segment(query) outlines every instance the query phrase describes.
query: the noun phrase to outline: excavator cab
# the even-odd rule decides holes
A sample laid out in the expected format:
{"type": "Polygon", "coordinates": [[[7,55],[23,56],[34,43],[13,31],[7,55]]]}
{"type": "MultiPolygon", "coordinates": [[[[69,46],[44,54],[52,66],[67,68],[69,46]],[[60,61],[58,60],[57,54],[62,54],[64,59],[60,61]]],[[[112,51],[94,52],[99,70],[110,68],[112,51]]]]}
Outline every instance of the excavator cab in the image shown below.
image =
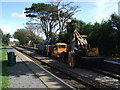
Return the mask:
{"type": "Polygon", "coordinates": [[[65,43],[56,43],[56,44],[53,51],[52,55],[56,57],[57,58],[59,58],[62,52],[67,52],[67,44],[65,43]]]}

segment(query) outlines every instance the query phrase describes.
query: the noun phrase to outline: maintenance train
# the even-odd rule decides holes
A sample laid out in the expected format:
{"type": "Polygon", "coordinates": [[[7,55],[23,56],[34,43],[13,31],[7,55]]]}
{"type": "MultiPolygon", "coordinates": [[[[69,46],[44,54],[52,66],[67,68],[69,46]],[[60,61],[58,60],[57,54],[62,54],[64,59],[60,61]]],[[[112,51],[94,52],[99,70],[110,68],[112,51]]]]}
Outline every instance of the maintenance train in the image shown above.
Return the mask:
{"type": "Polygon", "coordinates": [[[59,58],[59,59],[64,61],[65,59],[68,62],[69,66],[69,67],[82,66],[87,65],[85,66],[90,66],[95,65],[93,66],[97,65],[96,66],[100,64],[104,61],[105,58],[104,57],[100,57],[99,55],[99,51],[98,48],[92,48],[91,49],[90,44],[87,43],[87,35],[80,35],[75,29],[71,36],[70,38],[71,38],[70,40],[70,44],[68,45],[65,43],[57,43],[54,45],[51,44],[50,41],[46,41],[40,42],[39,46],[38,47],[38,52],[43,54],[47,56],[53,56],[57,58],[59,58]]]}

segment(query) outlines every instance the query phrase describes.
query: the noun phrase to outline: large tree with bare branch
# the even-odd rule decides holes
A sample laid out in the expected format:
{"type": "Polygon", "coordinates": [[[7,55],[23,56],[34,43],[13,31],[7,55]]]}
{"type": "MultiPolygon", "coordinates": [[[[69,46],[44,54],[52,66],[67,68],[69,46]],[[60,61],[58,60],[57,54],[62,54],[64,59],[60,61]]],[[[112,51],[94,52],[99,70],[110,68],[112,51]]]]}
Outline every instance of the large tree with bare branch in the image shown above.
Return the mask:
{"type": "Polygon", "coordinates": [[[78,11],[77,9],[79,8],[74,6],[71,6],[72,3],[68,2],[70,3],[61,3],[61,1],[56,1],[58,2],[48,3],[40,3],[34,4],[36,3],[32,4],[33,5],[29,8],[25,8],[25,10],[26,16],[32,18],[32,19],[37,21],[37,23],[38,21],[41,27],[42,32],[43,31],[45,35],[47,40],[51,40],[51,37],[54,37],[51,35],[57,34],[55,33],[60,32],[64,30],[65,28],[66,22],[73,16],[71,15],[75,15],[73,14],[78,11]]]}
{"type": "Polygon", "coordinates": [[[58,28],[60,31],[61,33],[64,29],[65,31],[66,25],[68,22],[71,22],[69,21],[74,14],[79,11],[80,11],[79,8],[80,7],[76,5],[72,2],[62,2],[62,0],[57,0],[57,2],[53,1],[52,3],[51,1],[51,4],[57,7],[57,11],[56,11],[58,18],[58,22],[59,28],[58,28]]]}
{"type": "Polygon", "coordinates": [[[28,22],[25,24],[24,25],[26,29],[32,32],[37,36],[42,37],[43,31],[42,33],[41,26],[40,27],[39,23],[28,22]]]}

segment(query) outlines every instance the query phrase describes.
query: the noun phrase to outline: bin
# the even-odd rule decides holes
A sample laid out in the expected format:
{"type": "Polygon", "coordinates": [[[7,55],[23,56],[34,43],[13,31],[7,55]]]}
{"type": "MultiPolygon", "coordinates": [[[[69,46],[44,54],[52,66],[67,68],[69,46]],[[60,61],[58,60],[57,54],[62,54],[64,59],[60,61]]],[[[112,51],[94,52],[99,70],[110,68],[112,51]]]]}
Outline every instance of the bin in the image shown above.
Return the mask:
{"type": "Polygon", "coordinates": [[[9,52],[7,53],[8,55],[8,66],[12,66],[16,64],[16,57],[15,52],[9,52]]]}

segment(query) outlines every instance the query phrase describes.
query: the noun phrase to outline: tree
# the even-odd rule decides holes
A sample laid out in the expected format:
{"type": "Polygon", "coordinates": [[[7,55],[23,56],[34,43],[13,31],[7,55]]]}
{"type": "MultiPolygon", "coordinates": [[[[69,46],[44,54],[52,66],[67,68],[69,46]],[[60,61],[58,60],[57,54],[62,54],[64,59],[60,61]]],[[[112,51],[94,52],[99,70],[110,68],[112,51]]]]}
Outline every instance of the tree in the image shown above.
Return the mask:
{"type": "Polygon", "coordinates": [[[48,41],[49,39],[50,41],[51,34],[52,32],[55,33],[55,28],[57,25],[56,18],[56,14],[54,14],[54,10],[55,12],[56,10],[55,11],[56,7],[49,4],[40,3],[36,4],[35,3],[29,8],[25,8],[26,12],[24,13],[28,14],[25,16],[32,18],[33,20],[37,20],[39,23],[42,29],[42,30],[44,33],[48,41]]]}
{"type": "Polygon", "coordinates": [[[21,45],[26,45],[29,41],[30,39],[29,38],[31,35],[30,31],[29,31],[25,29],[19,29],[13,34],[15,35],[13,35],[15,39],[18,39],[21,45]]]}
{"type": "Polygon", "coordinates": [[[24,29],[19,29],[13,34],[15,35],[13,35],[15,39],[18,39],[20,44],[23,45],[27,45],[29,41],[31,42],[31,46],[33,46],[33,44],[37,44],[43,39],[41,38],[33,33],[34,32],[24,29]]]}
{"type": "Polygon", "coordinates": [[[114,13],[115,14],[112,14],[110,19],[112,26],[118,30],[120,30],[120,16],[118,16],[118,15],[114,13]]]}
{"type": "Polygon", "coordinates": [[[41,26],[37,23],[28,22],[24,25],[26,29],[30,31],[36,35],[40,37],[42,37],[43,31],[42,33],[41,26]]]}
{"type": "Polygon", "coordinates": [[[6,45],[8,45],[11,37],[12,36],[8,33],[9,34],[4,34],[2,39],[2,43],[6,45]]]}
{"type": "Polygon", "coordinates": [[[88,37],[88,42],[92,45],[90,46],[95,47],[99,48],[100,53],[103,55],[112,55],[114,53],[115,49],[114,45],[115,43],[115,35],[114,37],[115,31],[112,26],[110,21],[108,20],[104,21],[100,22],[102,23],[97,23],[97,22],[92,25],[90,23],[85,25],[84,27],[84,31],[82,31],[85,35],[85,32],[88,37]]]}
{"type": "MultiPolygon", "coordinates": [[[[70,36],[70,33],[74,31],[74,30],[78,30],[78,32],[82,35],[86,35],[88,36],[87,41],[88,39],[88,43],[90,43],[92,47],[96,47],[99,48],[101,54],[104,55],[112,55],[114,53],[115,49],[114,45],[115,43],[115,35],[116,31],[115,30],[112,26],[110,21],[108,20],[100,22],[102,23],[97,23],[97,22],[93,24],[89,23],[87,24],[81,21],[75,19],[71,19],[73,20],[69,23],[68,22],[67,29],[67,30],[70,36]]],[[[65,32],[62,37],[65,35],[66,37],[66,38],[61,38],[63,39],[61,40],[64,41],[64,39],[66,40],[67,36],[68,36],[65,32]]],[[[67,38],[69,39],[71,38],[69,37],[67,38]]]]}
{"type": "Polygon", "coordinates": [[[1,29],[0,30],[0,46],[2,42],[3,33],[1,29]]]}
{"type": "Polygon", "coordinates": [[[84,31],[83,29],[82,33],[87,35],[88,36],[87,41],[88,39],[88,43],[90,43],[92,47],[98,47],[99,45],[98,46],[99,42],[98,37],[102,36],[97,32],[100,30],[101,24],[96,22],[96,24],[95,22],[93,26],[91,23],[89,23],[84,26],[84,31]]]}
{"type": "Polygon", "coordinates": [[[53,3],[45,4],[44,3],[32,4],[33,5],[29,8],[25,8],[25,10],[26,16],[38,21],[45,35],[47,40],[51,40],[52,38],[50,37],[54,37],[52,35],[54,34],[52,33],[57,34],[57,32],[60,32],[65,29],[65,26],[67,21],[75,12],[77,8],[74,7],[73,9],[72,5],[70,8],[70,4],[72,3],[64,4],[60,4],[60,2],[55,2],[57,3],[53,3]]]}
{"type": "Polygon", "coordinates": [[[67,30],[65,31],[63,31],[60,36],[60,33],[59,35],[59,39],[55,42],[62,42],[68,44],[69,44],[70,35],[69,34],[67,30]]]}
{"type": "Polygon", "coordinates": [[[112,13],[110,20],[108,20],[112,23],[111,24],[115,31],[114,35],[115,39],[116,44],[115,42],[114,44],[116,49],[115,52],[120,55],[120,16],[118,16],[118,15],[114,13],[113,15],[112,13]]]}
{"type": "Polygon", "coordinates": [[[71,20],[72,20],[71,22],[67,23],[67,27],[66,25],[67,31],[62,32],[61,36],[62,37],[58,39],[61,41],[67,43],[69,43],[70,35],[70,33],[74,31],[74,30],[78,30],[79,33],[83,35],[84,34],[88,36],[87,41],[88,39],[88,43],[90,43],[92,47],[96,47],[99,48],[100,54],[100,55],[111,56],[114,54],[115,55],[120,55],[120,41],[119,43],[120,39],[120,17],[118,15],[114,14],[112,14],[110,18],[111,19],[105,20],[104,20],[100,23],[97,22],[93,24],[89,23],[87,23],[87,24],[83,22],[72,18],[71,20]]]}
{"type": "Polygon", "coordinates": [[[67,22],[66,29],[68,29],[64,31],[60,34],[62,35],[59,35],[59,41],[67,43],[71,43],[69,42],[70,40],[70,36],[73,32],[75,30],[79,31],[80,33],[82,29],[85,24],[86,23],[81,20],[78,20],[74,18],[71,18],[71,22],[67,22]]]}
{"type": "Polygon", "coordinates": [[[104,54],[102,55],[108,55],[108,56],[112,55],[113,52],[115,47],[114,44],[115,44],[115,40],[114,36],[115,38],[114,33],[115,32],[111,25],[112,24],[108,21],[103,21],[101,24],[100,30],[98,32],[99,37],[98,35],[98,42],[99,40],[98,45],[99,43],[98,47],[102,50],[100,51],[104,54]]]}
{"type": "Polygon", "coordinates": [[[40,37],[31,31],[30,32],[30,36],[28,36],[30,41],[31,41],[30,45],[33,46],[35,44],[40,44],[38,43],[44,39],[41,37],[40,37]]]}
{"type": "Polygon", "coordinates": [[[63,30],[65,30],[67,22],[70,20],[68,19],[72,19],[71,18],[76,12],[80,11],[79,8],[80,7],[76,5],[75,6],[73,2],[62,2],[62,0],[56,0],[58,1],[51,2],[51,4],[57,7],[57,11],[54,12],[57,13],[58,20],[58,24],[59,28],[58,29],[60,30],[60,34],[63,30]]]}

